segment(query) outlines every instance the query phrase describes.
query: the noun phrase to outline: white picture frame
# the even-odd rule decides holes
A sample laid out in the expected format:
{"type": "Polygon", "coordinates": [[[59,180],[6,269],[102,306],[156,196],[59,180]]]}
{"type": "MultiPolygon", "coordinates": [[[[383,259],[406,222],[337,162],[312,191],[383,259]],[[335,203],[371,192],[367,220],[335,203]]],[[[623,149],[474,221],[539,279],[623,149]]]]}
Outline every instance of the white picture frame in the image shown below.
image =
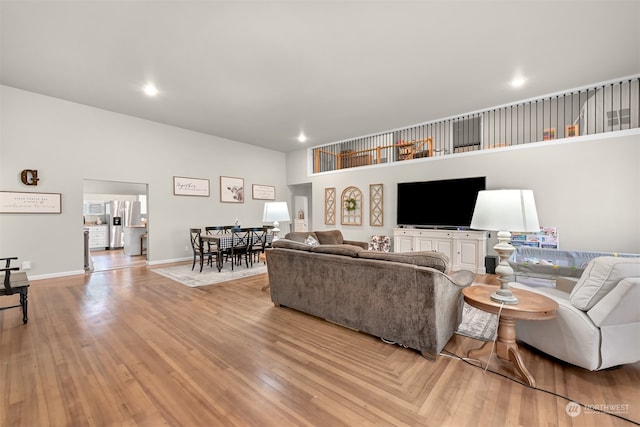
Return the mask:
{"type": "Polygon", "coordinates": [[[173,176],[173,194],[176,195],[191,196],[210,197],[210,184],[208,179],[191,178],[187,177],[173,176]]]}
{"type": "Polygon", "coordinates": [[[252,198],[260,200],[275,200],[276,196],[275,195],[275,186],[266,185],[252,184],[252,198]]]}

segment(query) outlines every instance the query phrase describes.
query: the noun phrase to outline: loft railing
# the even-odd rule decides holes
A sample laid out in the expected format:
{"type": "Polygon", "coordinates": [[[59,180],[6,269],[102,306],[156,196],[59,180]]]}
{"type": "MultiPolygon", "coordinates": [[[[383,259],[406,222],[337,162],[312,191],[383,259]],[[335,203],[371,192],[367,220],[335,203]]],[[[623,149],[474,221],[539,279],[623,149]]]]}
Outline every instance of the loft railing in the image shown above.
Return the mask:
{"type": "Polygon", "coordinates": [[[456,117],[419,124],[414,126],[343,141],[313,148],[314,173],[436,156],[443,156],[465,152],[513,146],[543,141],[631,129],[640,127],[640,76],[625,79],[485,110],[456,117]]]}

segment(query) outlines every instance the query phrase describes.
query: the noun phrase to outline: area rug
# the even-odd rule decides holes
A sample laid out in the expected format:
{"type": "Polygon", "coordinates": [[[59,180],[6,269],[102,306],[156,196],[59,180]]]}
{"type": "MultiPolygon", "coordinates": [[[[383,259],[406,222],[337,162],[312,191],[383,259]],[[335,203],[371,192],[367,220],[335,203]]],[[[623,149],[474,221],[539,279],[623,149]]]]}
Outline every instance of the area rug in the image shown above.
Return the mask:
{"type": "Polygon", "coordinates": [[[191,287],[196,287],[214,284],[251,276],[267,272],[267,265],[260,263],[254,263],[252,267],[236,266],[232,272],[230,265],[226,265],[220,272],[215,268],[205,266],[202,272],[200,272],[198,264],[192,272],[191,268],[191,264],[170,267],[150,269],[152,272],[156,273],[182,284],[191,287]]]}
{"type": "Polygon", "coordinates": [[[496,315],[482,311],[464,303],[462,321],[455,333],[465,336],[485,341],[493,340],[497,329],[498,320],[496,315]]]}

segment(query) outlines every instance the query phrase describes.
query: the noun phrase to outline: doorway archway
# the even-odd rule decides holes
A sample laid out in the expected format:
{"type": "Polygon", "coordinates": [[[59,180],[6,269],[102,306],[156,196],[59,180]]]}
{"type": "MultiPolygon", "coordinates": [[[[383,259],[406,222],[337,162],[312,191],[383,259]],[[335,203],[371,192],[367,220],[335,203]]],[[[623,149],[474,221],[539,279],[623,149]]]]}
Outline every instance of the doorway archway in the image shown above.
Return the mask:
{"type": "Polygon", "coordinates": [[[103,271],[122,268],[127,268],[147,265],[146,237],[149,233],[148,222],[149,213],[147,208],[148,184],[127,182],[84,179],[83,184],[83,216],[88,238],[85,238],[85,271],[103,271]],[[122,208],[116,208],[119,204],[113,202],[121,202],[122,208]],[[121,209],[116,213],[113,209],[121,209]]]}

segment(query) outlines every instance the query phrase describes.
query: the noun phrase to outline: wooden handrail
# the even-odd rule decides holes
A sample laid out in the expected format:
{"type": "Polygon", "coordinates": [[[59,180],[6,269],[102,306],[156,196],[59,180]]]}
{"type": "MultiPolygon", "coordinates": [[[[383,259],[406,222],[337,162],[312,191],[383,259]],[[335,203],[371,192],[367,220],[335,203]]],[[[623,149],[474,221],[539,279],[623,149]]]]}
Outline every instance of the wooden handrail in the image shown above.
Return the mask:
{"type": "Polygon", "coordinates": [[[427,151],[429,158],[433,156],[433,137],[429,137],[422,139],[409,141],[359,150],[339,153],[335,153],[319,148],[314,150],[314,172],[317,173],[320,171],[320,154],[325,154],[333,156],[336,158],[336,169],[342,169],[343,159],[365,155],[374,151],[376,152],[376,163],[381,163],[381,155],[382,149],[395,148],[412,147],[412,151],[405,156],[402,160],[413,159],[416,153],[422,151],[427,151]],[[422,150],[426,143],[427,147],[426,150],[422,150]]]}

